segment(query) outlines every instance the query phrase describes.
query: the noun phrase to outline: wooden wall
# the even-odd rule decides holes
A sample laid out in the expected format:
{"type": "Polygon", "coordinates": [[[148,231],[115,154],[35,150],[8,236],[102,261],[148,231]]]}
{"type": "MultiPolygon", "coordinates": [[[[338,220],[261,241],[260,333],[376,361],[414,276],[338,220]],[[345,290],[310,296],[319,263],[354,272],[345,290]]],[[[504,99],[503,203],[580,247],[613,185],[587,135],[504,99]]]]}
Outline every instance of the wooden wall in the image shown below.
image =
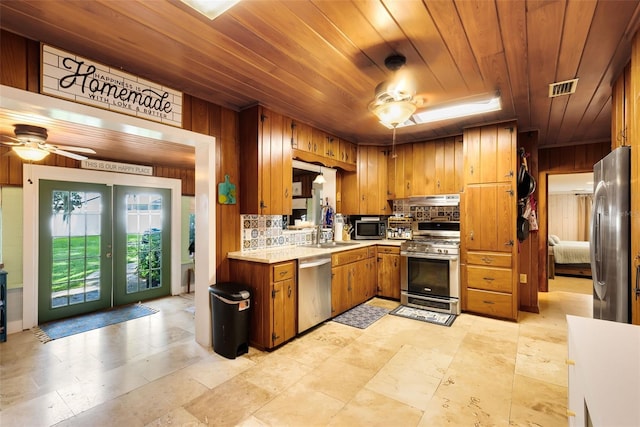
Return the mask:
{"type": "MultiPolygon", "coordinates": [[[[540,234],[539,232],[531,231],[528,238],[523,242],[518,243],[519,257],[518,255],[519,271],[520,275],[526,275],[526,281],[519,280],[518,298],[520,311],[539,313],[538,301],[539,261],[537,255],[540,234]]],[[[538,171],[538,132],[523,132],[518,134],[518,148],[524,148],[525,152],[529,154],[527,161],[528,170],[535,177],[538,171]]],[[[539,185],[533,193],[534,200],[539,200],[539,185]]],[[[540,213],[538,208],[538,219],[540,213]]]]}
{"type": "MultiPolygon", "coordinates": [[[[220,106],[202,100],[184,93],[183,104],[183,128],[189,130],[216,137],[217,182],[223,182],[225,173],[229,175],[232,182],[238,182],[239,152],[237,141],[238,113],[220,106]]],[[[38,41],[33,41],[5,31],[0,30],[0,62],[2,66],[0,77],[0,84],[39,93],[40,65],[40,45],[38,41]]],[[[240,214],[238,205],[216,205],[217,231],[217,281],[229,281],[228,264],[226,258],[227,252],[239,250],[240,214]]],[[[0,185],[22,186],[22,160],[18,157],[7,153],[12,150],[7,147],[0,147],[0,185]]],[[[154,176],[180,179],[182,183],[182,195],[191,196],[195,195],[195,167],[190,169],[154,166],[154,176]]],[[[42,164],[53,166],[77,168],[81,165],[79,161],[53,154],[46,157],[42,164]]]]}

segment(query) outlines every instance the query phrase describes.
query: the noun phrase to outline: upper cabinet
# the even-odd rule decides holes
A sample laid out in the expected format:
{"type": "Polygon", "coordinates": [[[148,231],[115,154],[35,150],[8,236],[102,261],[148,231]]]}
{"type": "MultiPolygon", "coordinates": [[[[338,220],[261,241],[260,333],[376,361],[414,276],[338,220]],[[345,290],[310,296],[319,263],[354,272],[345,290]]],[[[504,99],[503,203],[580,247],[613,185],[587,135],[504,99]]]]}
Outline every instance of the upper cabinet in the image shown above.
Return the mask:
{"type": "Polygon", "coordinates": [[[293,136],[291,122],[280,114],[271,111],[261,106],[255,106],[240,112],[240,137],[241,157],[239,198],[240,202],[240,213],[245,214],[282,215],[291,213],[292,205],[292,165],[291,140],[293,136]]]}
{"type": "Polygon", "coordinates": [[[290,118],[285,118],[285,133],[292,149],[292,157],[304,161],[312,163],[321,164],[327,167],[335,168],[339,168],[343,170],[355,172],[356,168],[357,148],[356,144],[343,140],[335,136],[290,118]]]}
{"type": "Polygon", "coordinates": [[[516,157],[514,145],[514,124],[507,124],[468,129],[464,133],[464,139],[466,150],[466,160],[464,174],[465,184],[471,184],[494,182],[512,182],[515,173],[516,157]]]}
{"type": "Polygon", "coordinates": [[[357,173],[343,173],[342,178],[342,201],[341,207],[342,213],[350,215],[356,214],[367,215],[388,215],[392,213],[388,202],[387,191],[387,152],[384,147],[376,146],[359,146],[357,157],[357,173]]]}
{"type": "Polygon", "coordinates": [[[458,193],[463,191],[463,150],[462,135],[438,140],[396,146],[395,152],[388,157],[388,181],[389,185],[388,198],[393,200],[415,196],[458,193]]]}

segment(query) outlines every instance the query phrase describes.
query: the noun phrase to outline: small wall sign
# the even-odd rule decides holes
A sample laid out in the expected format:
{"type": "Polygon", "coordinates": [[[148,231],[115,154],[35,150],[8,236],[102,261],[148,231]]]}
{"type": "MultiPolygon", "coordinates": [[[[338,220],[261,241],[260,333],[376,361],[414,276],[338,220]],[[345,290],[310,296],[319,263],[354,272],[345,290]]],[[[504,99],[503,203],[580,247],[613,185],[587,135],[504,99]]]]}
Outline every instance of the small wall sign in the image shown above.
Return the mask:
{"type": "Polygon", "coordinates": [[[81,168],[84,169],[98,170],[103,171],[152,176],[153,174],[153,167],[149,166],[141,165],[129,164],[114,162],[88,159],[81,161],[81,168]]]}
{"type": "Polygon", "coordinates": [[[124,72],[43,44],[42,49],[42,67],[41,92],[45,94],[141,118],[175,126],[182,127],[182,93],[124,72]]]}

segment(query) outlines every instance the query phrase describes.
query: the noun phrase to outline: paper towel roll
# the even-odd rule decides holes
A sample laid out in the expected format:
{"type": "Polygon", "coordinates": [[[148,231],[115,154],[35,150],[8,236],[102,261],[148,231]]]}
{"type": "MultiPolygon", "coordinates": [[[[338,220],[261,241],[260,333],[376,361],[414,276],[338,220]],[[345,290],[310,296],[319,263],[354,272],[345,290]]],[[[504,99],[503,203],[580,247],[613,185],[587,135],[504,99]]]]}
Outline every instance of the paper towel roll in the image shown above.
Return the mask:
{"type": "Polygon", "coordinates": [[[343,240],[342,235],[343,237],[343,224],[341,223],[335,223],[334,226],[335,227],[334,238],[335,241],[341,241],[343,240]]]}

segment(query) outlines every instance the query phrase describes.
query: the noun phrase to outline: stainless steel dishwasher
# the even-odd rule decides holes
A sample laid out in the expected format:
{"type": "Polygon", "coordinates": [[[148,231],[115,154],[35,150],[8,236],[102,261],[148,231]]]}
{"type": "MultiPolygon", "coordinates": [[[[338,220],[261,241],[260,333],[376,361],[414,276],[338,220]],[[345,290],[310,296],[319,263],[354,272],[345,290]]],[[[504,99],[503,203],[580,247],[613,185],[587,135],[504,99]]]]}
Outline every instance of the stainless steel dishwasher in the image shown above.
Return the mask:
{"type": "Polygon", "coordinates": [[[298,333],[302,332],[330,318],[331,316],[331,254],[300,259],[298,267],[298,333]]]}

